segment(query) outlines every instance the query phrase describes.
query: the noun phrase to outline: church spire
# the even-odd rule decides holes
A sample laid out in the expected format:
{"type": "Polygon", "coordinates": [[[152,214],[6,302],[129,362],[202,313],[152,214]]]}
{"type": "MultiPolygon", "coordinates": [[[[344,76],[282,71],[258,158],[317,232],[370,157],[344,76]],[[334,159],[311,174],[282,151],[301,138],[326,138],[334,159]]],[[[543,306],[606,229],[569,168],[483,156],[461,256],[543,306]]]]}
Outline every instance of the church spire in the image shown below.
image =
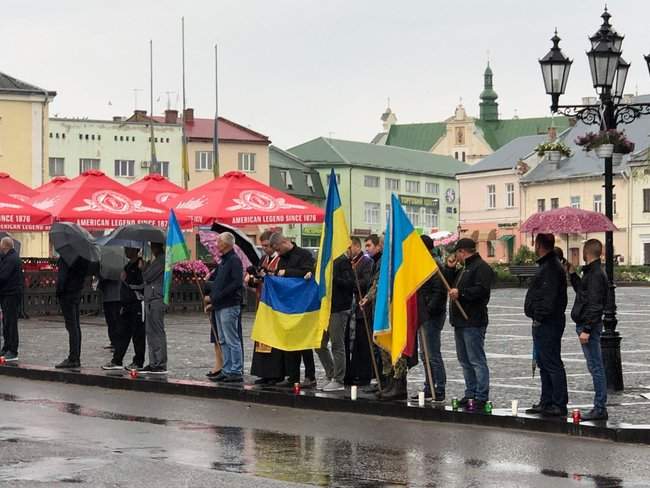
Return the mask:
{"type": "Polygon", "coordinates": [[[498,103],[495,101],[499,98],[493,87],[493,73],[488,60],[487,66],[484,72],[484,88],[480,95],[480,120],[485,121],[498,121],[498,103]]]}

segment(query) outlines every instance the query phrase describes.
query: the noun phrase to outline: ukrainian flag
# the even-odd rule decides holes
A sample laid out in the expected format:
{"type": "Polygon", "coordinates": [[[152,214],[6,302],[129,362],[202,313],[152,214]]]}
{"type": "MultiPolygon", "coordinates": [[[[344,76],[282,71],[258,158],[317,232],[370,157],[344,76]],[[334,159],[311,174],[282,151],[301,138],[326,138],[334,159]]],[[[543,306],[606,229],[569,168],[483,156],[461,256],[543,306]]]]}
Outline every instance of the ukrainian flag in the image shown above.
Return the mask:
{"type": "Polygon", "coordinates": [[[167,232],[165,262],[163,288],[164,298],[163,300],[164,304],[169,304],[170,293],[171,289],[173,274],[173,265],[179,262],[188,260],[190,256],[186,243],[173,209],[170,210],[167,232]]]}
{"type": "Polygon", "coordinates": [[[320,302],[320,315],[319,326],[322,332],[328,329],[331,310],[333,272],[333,261],[346,252],[350,245],[350,240],[344,212],[342,206],[335,174],[333,168],[330,174],[326,204],[325,219],[323,224],[315,278],[317,283],[320,302]]]}
{"type": "Polygon", "coordinates": [[[318,328],[321,304],[318,284],[313,280],[306,280],[299,278],[276,277],[268,275],[265,277],[251,338],[255,341],[286,351],[294,351],[319,348],[321,344],[322,330],[318,328]]]}
{"type": "Polygon", "coordinates": [[[397,197],[393,194],[391,198],[391,212],[384,239],[384,250],[381,260],[380,274],[378,283],[373,327],[375,343],[391,355],[393,365],[404,354],[412,356],[418,324],[417,301],[416,291],[438,270],[437,264],[414,229],[397,197]]]}

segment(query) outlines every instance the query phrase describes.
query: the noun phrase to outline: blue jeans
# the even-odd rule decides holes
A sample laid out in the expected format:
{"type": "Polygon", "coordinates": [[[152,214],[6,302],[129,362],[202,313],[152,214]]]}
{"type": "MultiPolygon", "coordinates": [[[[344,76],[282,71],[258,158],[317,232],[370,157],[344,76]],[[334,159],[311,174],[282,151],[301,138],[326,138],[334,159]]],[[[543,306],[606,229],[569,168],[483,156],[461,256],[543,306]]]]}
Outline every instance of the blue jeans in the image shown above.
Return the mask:
{"type": "Polygon", "coordinates": [[[564,321],[558,322],[545,321],[540,325],[532,328],[533,340],[537,363],[540,371],[541,387],[540,406],[545,407],[556,406],[563,410],[567,408],[568,398],[567,381],[565,368],[561,356],[561,348],[562,338],[565,327],[564,321]]]}
{"type": "Polygon", "coordinates": [[[487,401],[489,397],[489,372],[484,347],[484,343],[486,327],[456,327],[454,332],[456,345],[457,357],[460,364],[463,370],[465,385],[464,397],[482,401],[487,401]]]}
{"type": "Polygon", "coordinates": [[[241,308],[238,304],[237,306],[228,307],[215,311],[218,339],[221,346],[223,357],[223,365],[222,370],[225,375],[243,375],[243,357],[242,344],[238,325],[241,312],[241,308]]]}
{"type": "MultiPolygon", "coordinates": [[[[432,373],[432,377],[434,384],[434,392],[436,397],[445,397],[446,373],[441,351],[441,334],[446,318],[446,310],[422,324],[423,332],[426,338],[428,349],[429,361],[432,373]]],[[[424,388],[425,394],[431,394],[431,389],[425,371],[425,381],[424,388]]],[[[424,353],[424,345],[421,345],[421,357],[423,364],[426,359],[424,353]]]]}
{"type": "MultiPolygon", "coordinates": [[[[587,343],[581,345],[587,363],[588,369],[592,377],[593,385],[595,394],[594,401],[594,407],[598,409],[605,409],[607,401],[607,385],[601,350],[601,337],[603,325],[602,323],[592,327],[589,339],[587,343]]],[[[582,326],[576,325],[576,333],[579,335],[582,331],[582,326]]]]}

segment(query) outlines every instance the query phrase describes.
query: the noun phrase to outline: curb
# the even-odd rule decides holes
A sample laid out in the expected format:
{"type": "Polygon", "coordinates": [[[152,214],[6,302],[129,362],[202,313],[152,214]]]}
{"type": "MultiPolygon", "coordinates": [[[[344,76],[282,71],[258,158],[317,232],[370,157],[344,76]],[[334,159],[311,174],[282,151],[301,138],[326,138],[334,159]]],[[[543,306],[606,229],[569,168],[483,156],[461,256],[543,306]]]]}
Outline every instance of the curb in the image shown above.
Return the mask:
{"type": "Polygon", "coordinates": [[[10,365],[0,367],[0,375],[43,381],[54,381],[85,386],[90,386],[131,391],[229,400],[293,408],[379,416],[413,420],[428,421],[557,434],[606,440],[623,443],[650,444],[650,425],[589,422],[575,425],[569,421],[551,420],[521,414],[517,417],[509,415],[510,410],[497,409],[491,414],[454,411],[449,407],[435,406],[419,407],[396,402],[386,402],[364,399],[354,401],[325,393],[303,392],[297,395],[283,391],[256,388],[250,385],[240,386],[217,386],[212,383],[190,380],[143,378],[132,379],[122,374],[98,374],[91,369],[78,372],[38,366],[21,367],[10,365]]]}

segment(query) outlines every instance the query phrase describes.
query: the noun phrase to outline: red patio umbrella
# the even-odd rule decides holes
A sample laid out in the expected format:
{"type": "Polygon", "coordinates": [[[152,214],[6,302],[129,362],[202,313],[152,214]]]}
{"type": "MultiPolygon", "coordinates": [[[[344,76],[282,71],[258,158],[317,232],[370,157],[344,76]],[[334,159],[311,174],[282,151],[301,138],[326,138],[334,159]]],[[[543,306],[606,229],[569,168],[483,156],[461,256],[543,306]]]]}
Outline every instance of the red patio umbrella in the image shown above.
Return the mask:
{"type": "Polygon", "coordinates": [[[614,231],[618,230],[614,224],[602,213],[590,211],[569,207],[564,207],[534,214],[525,221],[521,227],[521,231],[534,234],[545,233],[561,234],[588,233],[614,231]]]}
{"type": "Polygon", "coordinates": [[[28,186],[13,178],[9,174],[4,172],[0,172],[0,190],[3,193],[21,201],[27,201],[38,193],[28,186]]]}
{"type": "Polygon", "coordinates": [[[61,176],[56,176],[48,182],[34,189],[37,193],[46,193],[53,190],[63,183],[70,181],[69,177],[61,176]]]}
{"type": "MultiPolygon", "coordinates": [[[[47,194],[40,193],[29,202],[36,207],[50,212],[56,221],[60,221],[76,223],[89,230],[99,230],[112,229],[126,224],[145,223],[160,227],[167,227],[169,210],[147,196],[138,193],[110,178],[100,171],[90,170],[71,180],[63,183],[47,194]]],[[[189,225],[189,219],[179,218],[179,223],[185,226],[189,225]]]]}
{"type": "Polygon", "coordinates": [[[0,196],[0,229],[10,231],[43,231],[48,230],[52,222],[52,216],[46,211],[38,209],[27,203],[3,193],[0,196]]]}
{"type": "Polygon", "coordinates": [[[159,174],[151,174],[145,176],[127,187],[141,194],[146,194],[153,198],[158,203],[165,206],[169,206],[168,202],[181,195],[187,191],[159,174]]]}
{"type": "Polygon", "coordinates": [[[171,202],[178,215],[191,217],[193,222],[200,225],[209,225],[216,221],[238,227],[257,225],[316,223],[322,222],[324,217],[323,209],[291,196],[251,178],[240,172],[230,172],[188,192],[171,202]]]}

